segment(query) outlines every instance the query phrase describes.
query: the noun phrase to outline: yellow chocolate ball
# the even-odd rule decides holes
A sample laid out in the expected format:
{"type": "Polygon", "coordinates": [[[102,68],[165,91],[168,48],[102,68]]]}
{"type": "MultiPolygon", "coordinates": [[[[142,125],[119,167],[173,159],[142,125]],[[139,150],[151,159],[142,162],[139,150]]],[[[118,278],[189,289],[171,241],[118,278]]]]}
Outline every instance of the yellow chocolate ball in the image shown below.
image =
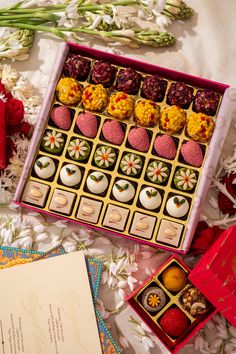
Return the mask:
{"type": "Polygon", "coordinates": [[[82,95],[82,87],[76,79],[72,78],[64,77],[66,78],[61,78],[56,88],[57,97],[60,102],[66,105],[74,105],[78,104],[81,99],[82,95]]]}
{"type": "Polygon", "coordinates": [[[181,268],[177,266],[170,266],[164,271],[162,275],[162,279],[163,283],[167,290],[171,291],[172,292],[177,292],[183,289],[184,287],[187,283],[187,279],[186,272],[181,268]]]}

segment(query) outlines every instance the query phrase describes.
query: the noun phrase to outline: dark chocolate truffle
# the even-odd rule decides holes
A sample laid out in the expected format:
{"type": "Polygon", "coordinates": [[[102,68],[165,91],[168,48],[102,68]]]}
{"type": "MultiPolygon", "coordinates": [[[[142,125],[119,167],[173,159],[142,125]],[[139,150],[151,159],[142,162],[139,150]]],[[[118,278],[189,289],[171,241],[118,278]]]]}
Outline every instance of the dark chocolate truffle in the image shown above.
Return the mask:
{"type": "Polygon", "coordinates": [[[212,116],[216,114],[216,112],[219,102],[220,96],[216,93],[210,90],[198,90],[196,95],[194,99],[193,108],[194,111],[198,113],[201,112],[212,116]]]}
{"type": "Polygon", "coordinates": [[[177,83],[172,83],[168,91],[167,98],[167,103],[170,105],[176,105],[182,108],[189,108],[190,105],[193,99],[193,88],[189,86],[182,82],[175,82],[177,83]]]}
{"type": "Polygon", "coordinates": [[[90,69],[90,60],[87,59],[77,54],[70,54],[65,61],[63,71],[65,76],[68,76],[74,78],[78,80],[85,80],[89,73],[90,69]]]}
{"type": "Polygon", "coordinates": [[[121,69],[118,74],[117,79],[117,89],[126,93],[133,94],[137,93],[138,90],[140,85],[140,81],[141,79],[139,74],[134,70],[130,68],[126,68],[128,69],[121,69]]]}
{"type": "Polygon", "coordinates": [[[157,75],[152,75],[154,76],[149,76],[145,77],[143,82],[142,89],[142,95],[146,98],[150,100],[157,101],[161,101],[164,99],[165,93],[167,86],[167,81],[159,78],[157,75]]]}
{"type": "Polygon", "coordinates": [[[108,63],[103,61],[96,61],[93,66],[91,70],[91,78],[93,83],[97,84],[101,84],[107,87],[111,86],[113,82],[115,77],[116,71],[115,67],[108,63]]]}

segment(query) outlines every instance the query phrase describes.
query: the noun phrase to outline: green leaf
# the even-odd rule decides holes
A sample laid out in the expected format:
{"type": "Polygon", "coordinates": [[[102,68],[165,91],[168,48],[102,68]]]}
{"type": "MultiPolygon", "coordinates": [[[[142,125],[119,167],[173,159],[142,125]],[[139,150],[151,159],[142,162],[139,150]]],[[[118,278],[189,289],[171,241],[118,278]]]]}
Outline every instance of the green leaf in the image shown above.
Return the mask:
{"type": "Polygon", "coordinates": [[[146,193],[148,197],[151,197],[151,192],[147,190],[146,193]]]}
{"type": "Polygon", "coordinates": [[[152,193],[151,191],[151,196],[154,197],[157,195],[157,191],[153,191],[152,193]]]}
{"type": "Polygon", "coordinates": [[[48,162],[47,162],[41,167],[44,168],[48,167],[50,163],[48,162]]]}
{"type": "Polygon", "coordinates": [[[176,196],[174,199],[174,203],[177,204],[179,204],[179,200],[176,196]]]}
{"type": "Polygon", "coordinates": [[[123,189],[118,183],[115,183],[115,186],[120,192],[124,190],[123,189]]]}
{"type": "Polygon", "coordinates": [[[128,189],[129,185],[130,184],[125,184],[122,189],[124,190],[128,189]]]}
{"type": "Polygon", "coordinates": [[[41,162],[42,161],[37,160],[36,163],[36,164],[41,170],[43,167],[43,166],[41,162]]]}
{"type": "Polygon", "coordinates": [[[102,175],[100,175],[97,179],[99,180],[97,181],[101,181],[102,180],[104,176],[102,175]]]}
{"type": "Polygon", "coordinates": [[[185,199],[182,199],[179,203],[179,205],[181,205],[185,203],[185,199]]]}
{"type": "Polygon", "coordinates": [[[92,180],[97,182],[97,178],[93,175],[90,175],[90,177],[92,180]]]}
{"type": "Polygon", "coordinates": [[[71,169],[67,167],[66,170],[69,175],[71,175],[75,173],[76,171],[71,169]]]}

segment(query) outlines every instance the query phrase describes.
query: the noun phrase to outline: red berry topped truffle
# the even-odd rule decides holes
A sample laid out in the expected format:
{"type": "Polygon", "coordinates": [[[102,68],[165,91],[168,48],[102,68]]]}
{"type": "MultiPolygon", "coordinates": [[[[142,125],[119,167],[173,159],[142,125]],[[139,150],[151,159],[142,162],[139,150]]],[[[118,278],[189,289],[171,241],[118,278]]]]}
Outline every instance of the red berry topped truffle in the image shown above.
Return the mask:
{"type": "Polygon", "coordinates": [[[126,68],[128,69],[121,69],[118,74],[117,79],[117,89],[126,93],[132,94],[136,94],[139,88],[140,84],[141,77],[140,76],[136,71],[130,68],[126,68]]]}
{"type": "Polygon", "coordinates": [[[200,112],[209,115],[215,115],[219,102],[220,96],[216,93],[210,90],[198,90],[196,96],[195,95],[193,106],[193,110],[198,113],[200,112]]]}
{"type": "Polygon", "coordinates": [[[157,75],[152,75],[154,76],[149,76],[145,77],[143,82],[142,89],[142,95],[146,98],[153,101],[161,101],[164,99],[165,93],[167,86],[167,81],[159,78],[157,75]]]}
{"type": "Polygon", "coordinates": [[[96,61],[93,66],[91,70],[91,78],[93,83],[98,84],[102,84],[106,87],[107,87],[111,86],[113,82],[115,77],[116,71],[115,67],[114,67],[108,63],[103,61],[96,61]]]}
{"type": "Polygon", "coordinates": [[[77,54],[70,54],[65,61],[63,71],[65,76],[68,76],[74,78],[78,80],[85,80],[89,73],[90,69],[90,60],[87,59],[77,54]]]}
{"type": "Polygon", "coordinates": [[[165,333],[173,337],[178,337],[182,334],[183,334],[187,327],[189,322],[188,318],[184,313],[183,311],[176,307],[177,308],[172,308],[166,311],[162,317],[161,316],[160,325],[165,333]]]}
{"type": "Polygon", "coordinates": [[[175,82],[177,83],[172,83],[168,91],[167,98],[167,103],[170,105],[176,105],[182,108],[188,108],[190,105],[193,99],[193,88],[189,86],[182,82],[175,82]]]}

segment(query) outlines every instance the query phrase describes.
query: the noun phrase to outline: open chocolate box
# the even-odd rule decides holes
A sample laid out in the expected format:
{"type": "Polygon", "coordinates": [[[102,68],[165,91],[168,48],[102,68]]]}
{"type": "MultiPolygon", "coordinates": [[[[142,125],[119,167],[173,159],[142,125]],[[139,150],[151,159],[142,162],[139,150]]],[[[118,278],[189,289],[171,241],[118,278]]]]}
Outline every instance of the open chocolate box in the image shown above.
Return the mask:
{"type": "Polygon", "coordinates": [[[188,279],[191,270],[178,256],[171,256],[167,261],[158,268],[154,275],[151,276],[143,283],[126,299],[135,311],[147,324],[163,343],[171,353],[175,353],[205,324],[217,311],[213,306],[188,279]]]}
{"type": "Polygon", "coordinates": [[[226,85],[220,84],[167,69],[70,43],[61,46],[54,68],[27,158],[15,196],[15,202],[29,208],[114,233],[153,245],[177,252],[186,252],[190,246],[194,229],[229,127],[234,103],[230,96],[230,88],[226,85]],[[75,53],[82,57],[76,65],[75,53]],[[98,60],[107,62],[104,67],[98,60]]]}

